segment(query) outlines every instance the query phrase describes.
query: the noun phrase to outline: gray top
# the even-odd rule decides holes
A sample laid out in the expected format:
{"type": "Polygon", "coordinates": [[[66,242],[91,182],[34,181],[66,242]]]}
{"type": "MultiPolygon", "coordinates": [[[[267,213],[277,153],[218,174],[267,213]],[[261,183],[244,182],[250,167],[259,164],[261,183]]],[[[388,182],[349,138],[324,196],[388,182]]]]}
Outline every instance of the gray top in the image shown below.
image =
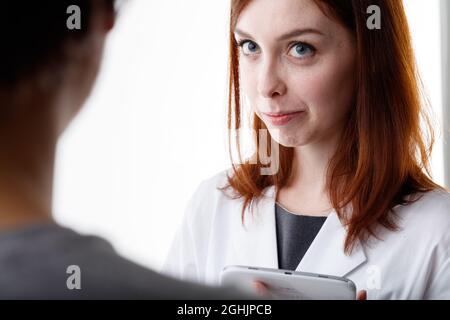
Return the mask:
{"type": "Polygon", "coordinates": [[[20,230],[0,233],[0,299],[244,299],[249,297],[230,289],[207,288],[196,284],[181,282],[154,272],[119,256],[108,242],[98,237],[92,236],[83,236],[70,229],[53,224],[31,226],[20,230]],[[76,267],[68,270],[69,266],[79,266],[79,273],[76,267]],[[79,284],[82,289],[77,289],[79,284]]]}
{"type": "Polygon", "coordinates": [[[280,269],[292,270],[296,270],[297,267],[324,223],[327,217],[323,217],[299,215],[291,213],[278,204],[277,203],[275,208],[276,218],[277,247],[278,251],[278,264],[280,269]]]}

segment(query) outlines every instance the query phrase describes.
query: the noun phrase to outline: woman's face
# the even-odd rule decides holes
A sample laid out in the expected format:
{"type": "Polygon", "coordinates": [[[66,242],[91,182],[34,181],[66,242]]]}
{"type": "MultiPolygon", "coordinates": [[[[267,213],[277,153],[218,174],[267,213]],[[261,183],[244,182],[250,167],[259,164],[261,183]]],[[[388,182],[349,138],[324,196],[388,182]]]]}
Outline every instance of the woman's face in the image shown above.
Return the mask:
{"type": "Polygon", "coordinates": [[[340,133],[352,104],[354,92],[355,44],[353,34],[342,25],[324,15],[313,0],[252,0],[244,9],[239,16],[235,30],[235,38],[240,47],[240,79],[243,92],[252,109],[267,126],[273,138],[279,143],[287,147],[294,147],[323,142],[336,136],[340,133]]]}

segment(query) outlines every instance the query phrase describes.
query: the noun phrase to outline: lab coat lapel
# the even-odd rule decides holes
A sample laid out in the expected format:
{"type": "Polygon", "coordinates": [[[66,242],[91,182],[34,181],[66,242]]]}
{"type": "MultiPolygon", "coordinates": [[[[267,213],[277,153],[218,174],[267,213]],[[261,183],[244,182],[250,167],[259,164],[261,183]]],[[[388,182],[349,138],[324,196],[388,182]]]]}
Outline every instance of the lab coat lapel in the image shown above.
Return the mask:
{"type": "MultiPolygon", "coordinates": [[[[233,264],[245,265],[270,268],[278,268],[278,259],[275,212],[275,202],[276,188],[273,186],[266,189],[262,196],[256,200],[253,215],[247,208],[245,214],[245,228],[239,219],[239,225],[232,230],[238,230],[236,235],[233,238],[234,253],[233,264]]],[[[335,211],[333,211],[328,217],[324,224],[301,261],[296,270],[300,271],[345,277],[367,260],[363,247],[359,241],[351,254],[347,256],[344,252],[343,248],[346,235],[345,227],[341,223],[335,211]]]]}
{"type": "Polygon", "coordinates": [[[350,255],[346,255],[343,248],[346,235],[345,227],[341,223],[335,211],[333,211],[328,217],[324,224],[301,261],[296,270],[300,271],[345,277],[367,260],[363,247],[359,241],[350,255]]]}
{"type": "Polygon", "coordinates": [[[260,198],[255,201],[252,213],[247,207],[245,214],[245,222],[244,227],[239,218],[239,224],[235,230],[238,230],[237,236],[233,238],[235,258],[233,259],[236,264],[270,268],[278,268],[278,257],[275,218],[274,211],[275,206],[274,195],[274,187],[268,187],[260,198]]]}

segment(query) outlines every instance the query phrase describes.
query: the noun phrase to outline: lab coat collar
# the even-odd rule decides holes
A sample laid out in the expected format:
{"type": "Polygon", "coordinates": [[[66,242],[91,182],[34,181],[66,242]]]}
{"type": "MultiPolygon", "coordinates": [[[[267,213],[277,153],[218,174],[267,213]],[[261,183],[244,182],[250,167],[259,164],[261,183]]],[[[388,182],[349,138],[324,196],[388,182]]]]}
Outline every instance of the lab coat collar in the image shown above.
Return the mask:
{"type": "MultiPolygon", "coordinates": [[[[354,249],[350,255],[346,255],[343,249],[346,236],[346,230],[334,210],[327,218],[324,224],[296,269],[298,271],[317,273],[345,277],[365,262],[367,259],[363,245],[358,240],[354,249]]],[[[251,265],[270,268],[278,268],[278,259],[275,212],[275,206],[276,188],[273,186],[266,189],[261,198],[255,202],[255,208],[253,215],[247,210],[245,228],[240,228],[244,234],[236,238],[241,240],[239,244],[240,248],[238,251],[245,252],[246,259],[251,265]]]]}
{"type": "MultiPolygon", "coordinates": [[[[254,201],[251,206],[246,208],[245,215],[244,226],[239,219],[239,225],[232,230],[239,233],[233,237],[234,247],[234,264],[238,264],[257,267],[274,268],[278,268],[277,238],[276,233],[276,226],[274,210],[274,201],[272,188],[267,188],[263,195],[254,201]]],[[[236,210],[240,212],[241,208],[236,210]]]]}
{"type": "Polygon", "coordinates": [[[301,261],[296,270],[299,271],[310,272],[345,277],[365,262],[367,259],[364,249],[360,241],[358,241],[352,253],[349,255],[344,254],[344,244],[346,237],[346,230],[335,211],[328,216],[324,224],[301,261]]]}

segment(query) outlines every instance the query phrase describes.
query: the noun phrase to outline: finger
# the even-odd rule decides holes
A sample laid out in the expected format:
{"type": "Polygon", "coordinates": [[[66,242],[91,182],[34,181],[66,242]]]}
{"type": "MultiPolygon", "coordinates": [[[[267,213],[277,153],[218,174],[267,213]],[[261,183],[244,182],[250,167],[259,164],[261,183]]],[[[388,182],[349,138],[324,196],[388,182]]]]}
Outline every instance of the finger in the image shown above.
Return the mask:
{"type": "Polygon", "coordinates": [[[253,287],[257,293],[258,294],[262,296],[263,296],[267,295],[269,290],[268,289],[267,285],[262,282],[258,281],[254,281],[252,285],[253,285],[253,287]]]}
{"type": "Polygon", "coordinates": [[[365,290],[361,290],[363,291],[359,291],[357,295],[357,300],[367,300],[367,291],[365,290]]]}

